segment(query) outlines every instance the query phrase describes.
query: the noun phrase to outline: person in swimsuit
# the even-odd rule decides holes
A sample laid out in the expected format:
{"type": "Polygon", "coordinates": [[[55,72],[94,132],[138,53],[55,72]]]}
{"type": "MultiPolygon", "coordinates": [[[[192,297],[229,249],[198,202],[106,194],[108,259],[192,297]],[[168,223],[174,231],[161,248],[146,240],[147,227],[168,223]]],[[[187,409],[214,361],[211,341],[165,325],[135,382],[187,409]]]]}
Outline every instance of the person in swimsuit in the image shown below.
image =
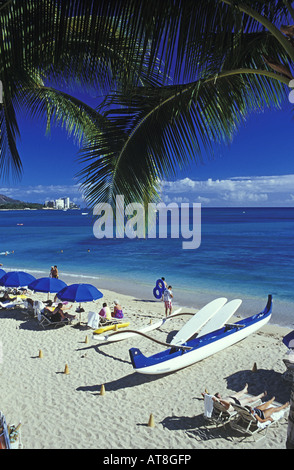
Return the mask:
{"type": "Polygon", "coordinates": [[[50,320],[54,322],[57,322],[70,320],[75,318],[75,316],[74,315],[70,315],[63,310],[69,310],[72,306],[72,305],[69,307],[64,307],[62,303],[59,303],[57,307],[55,308],[50,317],[50,320]]]}
{"type": "Polygon", "coordinates": [[[100,322],[102,319],[102,323],[104,323],[110,320],[111,320],[112,316],[111,315],[110,309],[107,305],[107,303],[103,303],[103,307],[100,311],[99,314],[101,318],[100,317],[100,322]]]}
{"type": "Polygon", "coordinates": [[[168,286],[168,287],[164,292],[163,296],[165,305],[165,313],[166,317],[172,314],[172,298],[173,300],[172,286],[168,286]]]}
{"type": "Polygon", "coordinates": [[[248,405],[247,404],[246,408],[259,422],[263,423],[269,420],[274,421],[272,417],[271,416],[272,414],[281,410],[288,407],[290,402],[286,402],[285,404],[278,407],[272,407],[270,406],[276,398],[274,396],[272,399],[264,403],[263,404],[253,408],[248,405]]]}
{"type": "MultiPolygon", "coordinates": [[[[234,407],[233,409],[232,404],[237,404],[241,406],[244,406],[250,403],[257,401],[257,400],[262,398],[267,395],[267,392],[264,392],[257,396],[245,396],[248,392],[248,384],[246,384],[244,388],[240,391],[236,393],[233,395],[223,398],[221,396],[219,392],[218,392],[212,397],[213,401],[217,401],[223,405],[227,411],[232,412],[234,411],[234,407]]],[[[204,396],[204,393],[201,394],[204,396]]]]}
{"type": "Polygon", "coordinates": [[[119,319],[123,318],[124,315],[123,314],[122,308],[119,303],[118,300],[114,300],[114,305],[115,303],[114,309],[115,310],[111,313],[112,317],[119,318],[119,319]]]}

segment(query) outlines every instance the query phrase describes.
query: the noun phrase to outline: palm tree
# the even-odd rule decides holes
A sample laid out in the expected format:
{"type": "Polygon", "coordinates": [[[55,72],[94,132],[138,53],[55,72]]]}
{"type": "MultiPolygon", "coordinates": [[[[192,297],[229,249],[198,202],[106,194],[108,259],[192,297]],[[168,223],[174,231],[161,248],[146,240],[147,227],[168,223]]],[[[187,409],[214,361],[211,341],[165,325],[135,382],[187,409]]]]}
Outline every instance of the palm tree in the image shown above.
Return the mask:
{"type": "Polygon", "coordinates": [[[131,12],[123,7],[123,2],[109,0],[105,1],[87,0],[0,0],[0,78],[3,91],[3,101],[0,105],[0,177],[7,178],[11,173],[17,177],[21,175],[22,165],[16,142],[19,135],[17,116],[19,108],[25,107],[32,115],[47,118],[47,131],[53,123],[65,126],[68,132],[81,140],[91,131],[100,127],[104,119],[88,106],[77,99],[68,91],[75,87],[94,88],[103,95],[113,89],[122,90],[129,86],[150,84],[159,85],[157,59],[152,52],[146,61],[146,52],[150,47],[146,35],[142,35],[142,26],[139,20],[135,26],[139,41],[132,33],[132,29],[124,27],[131,12]]]}
{"type": "MultiPolygon", "coordinates": [[[[249,113],[271,106],[280,106],[289,92],[288,84],[292,76],[291,70],[294,62],[293,29],[289,23],[294,20],[292,2],[275,0],[263,1],[241,1],[217,0],[181,1],[164,0],[158,5],[152,1],[147,3],[153,14],[153,23],[160,26],[158,33],[147,13],[144,18],[153,43],[160,43],[156,52],[164,51],[160,58],[165,60],[163,72],[163,84],[159,86],[140,86],[124,91],[116,91],[108,96],[98,112],[106,118],[105,127],[90,133],[90,138],[81,153],[82,168],[79,174],[88,201],[94,205],[98,201],[114,201],[116,194],[123,194],[129,200],[146,200],[146,195],[150,190],[150,200],[154,195],[154,186],[162,179],[172,176],[179,167],[187,167],[191,162],[200,161],[206,154],[211,155],[216,142],[229,142],[249,113]],[[165,78],[172,75],[173,83],[168,85],[165,78]]],[[[136,15],[133,11],[130,22],[136,22],[136,15]]],[[[136,5],[143,5],[145,0],[137,0],[136,5]]]]}

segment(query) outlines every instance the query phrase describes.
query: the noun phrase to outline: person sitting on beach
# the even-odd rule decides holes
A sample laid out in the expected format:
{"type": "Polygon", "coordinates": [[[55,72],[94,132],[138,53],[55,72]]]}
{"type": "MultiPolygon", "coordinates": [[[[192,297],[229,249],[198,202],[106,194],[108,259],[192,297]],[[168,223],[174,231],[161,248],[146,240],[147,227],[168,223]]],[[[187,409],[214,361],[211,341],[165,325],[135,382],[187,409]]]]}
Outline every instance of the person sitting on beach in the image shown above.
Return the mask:
{"type": "Polygon", "coordinates": [[[3,295],[0,299],[0,302],[4,302],[11,301],[15,300],[17,297],[10,298],[10,296],[8,292],[6,290],[3,295]]]}
{"type": "Polygon", "coordinates": [[[270,406],[276,398],[274,396],[272,399],[264,403],[263,404],[252,408],[250,405],[245,406],[245,407],[259,422],[264,423],[267,421],[274,421],[272,417],[271,416],[272,414],[280,411],[283,409],[287,408],[289,406],[289,402],[287,402],[283,405],[277,407],[271,406],[273,407],[270,406]]]}
{"type": "Polygon", "coordinates": [[[124,315],[123,314],[122,308],[119,303],[118,300],[114,300],[114,305],[115,303],[114,310],[111,314],[112,317],[120,319],[123,318],[124,315]]]}
{"type": "Polygon", "coordinates": [[[172,286],[168,286],[168,287],[164,292],[163,297],[164,295],[165,311],[165,315],[168,316],[168,310],[170,316],[172,312],[172,301],[173,295],[172,290],[172,286]]]}
{"type": "Polygon", "coordinates": [[[100,311],[99,314],[101,318],[105,320],[103,321],[111,320],[111,318],[112,318],[110,309],[107,305],[107,303],[103,303],[103,307],[100,311]]]}
{"type": "Polygon", "coordinates": [[[50,320],[54,322],[64,321],[75,318],[75,316],[74,315],[70,315],[67,313],[63,311],[69,309],[73,306],[72,305],[69,307],[64,307],[62,303],[59,303],[58,305],[51,314],[50,316],[50,320]]]}
{"type": "MultiPolygon", "coordinates": [[[[212,398],[213,401],[216,401],[223,405],[227,411],[232,412],[234,411],[234,408],[232,407],[232,403],[237,405],[244,406],[248,404],[248,403],[252,403],[262,398],[267,395],[266,391],[257,396],[248,396],[244,397],[244,395],[248,393],[248,384],[246,384],[243,390],[232,395],[224,398],[223,399],[218,391],[212,398]]],[[[202,392],[202,396],[206,395],[202,392]]]]}

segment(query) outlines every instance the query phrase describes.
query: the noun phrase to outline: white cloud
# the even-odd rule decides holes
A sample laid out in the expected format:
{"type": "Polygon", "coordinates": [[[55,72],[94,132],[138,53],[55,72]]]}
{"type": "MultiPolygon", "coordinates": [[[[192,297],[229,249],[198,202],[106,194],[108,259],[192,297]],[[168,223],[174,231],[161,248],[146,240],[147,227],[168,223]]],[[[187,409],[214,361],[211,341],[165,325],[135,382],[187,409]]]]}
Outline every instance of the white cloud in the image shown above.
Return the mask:
{"type": "MultiPolygon", "coordinates": [[[[186,178],[174,181],[161,181],[161,187],[162,201],[166,203],[175,202],[180,203],[184,202],[197,203],[201,203],[204,207],[215,206],[294,206],[294,175],[281,175],[277,176],[270,176],[234,177],[226,179],[214,179],[210,178],[202,181],[186,178]]],[[[43,203],[47,200],[56,199],[59,197],[69,197],[74,202],[83,206],[85,205],[84,198],[78,183],[74,185],[46,185],[7,187],[0,187],[0,194],[27,202],[34,202],[43,203]]]]}
{"type": "Polygon", "coordinates": [[[234,177],[226,179],[218,179],[214,180],[210,178],[205,181],[194,180],[187,178],[175,181],[162,181],[162,195],[170,197],[183,197],[188,198],[190,203],[195,202],[200,202],[205,206],[236,206],[240,205],[245,206],[292,206],[294,203],[293,193],[294,189],[294,175],[281,175],[277,176],[270,176],[234,177]]]}

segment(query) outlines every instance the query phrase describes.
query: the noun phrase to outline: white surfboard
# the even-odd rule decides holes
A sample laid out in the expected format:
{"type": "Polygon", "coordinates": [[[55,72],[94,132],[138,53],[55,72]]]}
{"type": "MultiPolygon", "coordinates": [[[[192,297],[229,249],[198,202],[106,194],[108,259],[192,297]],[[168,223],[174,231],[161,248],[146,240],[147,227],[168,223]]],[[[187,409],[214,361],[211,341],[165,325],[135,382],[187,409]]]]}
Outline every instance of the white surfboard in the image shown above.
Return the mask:
{"type": "MultiPolygon", "coordinates": [[[[93,336],[94,339],[97,340],[105,342],[114,342],[124,340],[134,336],[136,336],[136,332],[132,331],[131,333],[127,330],[122,332],[116,333],[118,332],[107,334],[109,335],[101,335],[103,334],[93,336]]],[[[173,318],[173,316],[178,314],[183,309],[181,308],[177,309],[179,310],[174,311],[171,315],[160,320],[155,323],[153,323],[142,328],[138,330],[138,333],[146,333],[158,328],[168,321],[169,320],[173,318]]]]}
{"type": "Polygon", "coordinates": [[[170,345],[180,345],[186,342],[209,320],[222,308],[227,301],[227,298],[219,298],[209,303],[197,312],[178,332],[171,341],[170,345]]]}
{"type": "Polygon", "coordinates": [[[240,306],[243,300],[236,299],[229,302],[222,307],[204,326],[199,332],[198,337],[202,336],[223,327],[224,325],[240,306]]]}

